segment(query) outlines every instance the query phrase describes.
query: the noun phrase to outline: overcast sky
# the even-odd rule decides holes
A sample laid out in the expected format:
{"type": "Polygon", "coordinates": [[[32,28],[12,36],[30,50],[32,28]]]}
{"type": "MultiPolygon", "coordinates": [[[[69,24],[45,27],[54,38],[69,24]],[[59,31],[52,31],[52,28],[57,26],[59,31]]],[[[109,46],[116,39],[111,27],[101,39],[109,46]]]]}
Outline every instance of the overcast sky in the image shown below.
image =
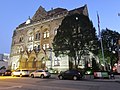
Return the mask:
{"type": "Polygon", "coordinates": [[[58,7],[65,8],[69,10],[80,7],[86,4],[87,4],[89,15],[90,19],[94,22],[93,23],[97,30],[97,11],[98,11],[100,19],[100,25],[101,29],[110,28],[108,29],[114,30],[120,33],[120,16],[118,16],[118,13],[120,13],[120,1],[118,0],[117,1],[111,0],[0,0],[0,53],[10,53],[12,38],[12,36],[13,32],[18,25],[27,20],[29,16],[32,17],[35,13],[37,9],[41,6],[43,7],[48,11],[52,8],[56,8],[58,7]]]}

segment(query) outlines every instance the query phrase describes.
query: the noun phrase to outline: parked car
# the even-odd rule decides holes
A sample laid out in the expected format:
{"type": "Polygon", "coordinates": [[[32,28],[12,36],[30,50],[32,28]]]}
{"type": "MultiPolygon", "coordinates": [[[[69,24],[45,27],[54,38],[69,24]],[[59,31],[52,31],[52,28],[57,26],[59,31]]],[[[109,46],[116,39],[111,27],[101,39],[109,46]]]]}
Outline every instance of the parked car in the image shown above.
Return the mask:
{"type": "Polygon", "coordinates": [[[2,75],[3,76],[6,71],[6,69],[2,68],[4,69],[0,69],[0,75],[2,75]]]}
{"type": "Polygon", "coordinates": [[[33,72],[29,75],[33,78],[36,77],[45,78],[45,77],[49,78],[51,76],[50,72],[47,71],[49,70],[37,70],[33,72]]]}
{"type": "Polygon", "coordinates": [[[71,79],[75,80],[83,78],[82,77],[82,73],[80,71],[76,70],[66,70],[68,71],[61,72],[58,76],[58,78],[62,80],[63,79],[71,79]]]}
{"type": "Polygon", "coordinates": [[[12,71],[10,70],[6,70],[4,74],[4,76],[11,76],[12,71]]]}
{"type": "Polygon", "coordinates": [[[13,71],[11,75],[14,76],[21,76],[19,77],[24,76],[29,76],[30,73],[29,70],[21,70],[23,69],[19,70],[13,71]]]}

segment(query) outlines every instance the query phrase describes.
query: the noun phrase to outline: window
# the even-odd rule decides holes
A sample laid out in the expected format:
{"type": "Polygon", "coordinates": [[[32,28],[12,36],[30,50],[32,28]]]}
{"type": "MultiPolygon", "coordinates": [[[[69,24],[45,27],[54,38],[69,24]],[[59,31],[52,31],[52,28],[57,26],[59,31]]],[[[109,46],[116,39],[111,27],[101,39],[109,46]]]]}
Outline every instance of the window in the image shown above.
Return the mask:
{"type": "Polygon", "coordinates": [[[29,36],[28,39],[29,42],[32,42],[34,38],[33,36],[29,36]]]}
{"type": "Polygon", "coordinates": [[[40,39],[40,33],[38,33],[38,39],[40,39]]]}
{"type": "Polygon", "coordinates": [[[28,51],[32,51],[33,49],[33,45],[32,44],[28,44],[28,48],[27,46],[28,50],[28,51]]]}
{"type": "Polygon", "coordinates": [[[49,36],[49,31],[47,31],[43,33],[43,38],[46,39],[44,38],[49,38],[50,34],[49,36]]]}
{"type": "Polygon", "coordinates": [[[48,38],[49,36],[49,32],[47,30],[46,34],[48,38]]]}
{"type": "Polygon", "coordinates": [[[70,74],[69,73],[71,72],[69,70],[64,73],[70,74]]]}
{"type": "Polygon", "coordinates": [[[40,45],[38,45],[38,52],[40,49],[40,45]]]}
{"type": "Polygon", "coordinates": [[[35,36],[35,40],[40,40],[40,32],[37,32],[35,36]]]}
{"type": "Polygon", "coordinates": [[[21,38],[20,37],[19,42],[22,42],[21,38]]]}
{"type": "Polygon", "coordinates": [[[46,38],[46,33],[45,31],[43,37],[46,38]]]}
{"type": "Polygon", "coordinates": [[[23,42],[23,36],[20,36],[19,41],[19,43],[23,42]]]}
{"type": "Polygon", "coordinates": [[[43,44],[43,49],[46,50],[44,49],[49,48],[49,44],[43,44]]]}
{"type": "Polygon", "coordinates": [[[54,35],[58,34],[57,33],[57,29],[54,30],[54,35]]]}
{"type": "Polygon", "coordinates": [[[44,51],[46,48],[44,43],[43,46],[44,51]]]}
{"type": "Polygon", "coordinates": [[[28,41],[31,41],[31,37],[30,38],[29,36],[28,41]]]}
{"type": "Polygon", "coordinates": [[[60,66],[60,61],[58,57],[57,56],[54,60],[54,66],[60,66]]]}
{"type": "Polygon", "coordinates": [[[21,51],[23,51],[23,47],[21,45],[20,50],[21,51]]]}
{"type": "Polygon", "coordinates": [[[49,48],[49,44],[46,44],[46,48],[49,48]]]}

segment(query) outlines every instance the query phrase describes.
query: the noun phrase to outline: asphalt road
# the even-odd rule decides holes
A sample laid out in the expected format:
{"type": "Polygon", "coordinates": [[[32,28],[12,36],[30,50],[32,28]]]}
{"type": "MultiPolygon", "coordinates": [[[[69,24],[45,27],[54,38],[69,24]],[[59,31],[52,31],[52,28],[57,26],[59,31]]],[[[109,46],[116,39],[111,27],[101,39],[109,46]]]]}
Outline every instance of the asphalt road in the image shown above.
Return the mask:
{"type": "Polygon", "coordinates": [[[78,81],[70,80],[59,80],[56,78],[43,79],[37,78],[23,77],[19,78],[21,77],[6,77],[2,76],[4,77],[0,77],[0,90],[120,90],[120,83],[115,81],[109,80],[76,80],[78,81]]]}

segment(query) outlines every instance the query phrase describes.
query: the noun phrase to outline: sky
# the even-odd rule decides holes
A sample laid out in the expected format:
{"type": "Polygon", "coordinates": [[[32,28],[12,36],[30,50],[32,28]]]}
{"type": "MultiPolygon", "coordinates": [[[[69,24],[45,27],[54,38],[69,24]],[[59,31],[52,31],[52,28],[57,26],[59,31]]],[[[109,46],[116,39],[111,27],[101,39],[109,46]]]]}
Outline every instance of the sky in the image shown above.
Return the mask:
{"type": "Polygon", "coordinates": [[[101,30],[107,28],[116,31],[120,33],[120,16],[118,16],[118,13],[120,13],[120,0],[115,1],[113,0],[0,0],[0,54],[5,53],[10,53],[11,47],[12,38],[13,32],[18,25],[24,22],[28,19],[29,15],[32,19],[32,17],[35,13],[39,7],[40,6],[44,7],[46,11],[52,10],[50,9],[52,8],[56,8],[60,7],[61,8],[65,8],[69,10],[75,9],[85,5],[86,3],[87,5],[87,6],[89,14],[89,18],[92,20],[93,24],[97,31],[96,30],[96,34],[98,32],[97,23],[97,12],[98,12],[100,20],[100,26],[101,30]]]}

